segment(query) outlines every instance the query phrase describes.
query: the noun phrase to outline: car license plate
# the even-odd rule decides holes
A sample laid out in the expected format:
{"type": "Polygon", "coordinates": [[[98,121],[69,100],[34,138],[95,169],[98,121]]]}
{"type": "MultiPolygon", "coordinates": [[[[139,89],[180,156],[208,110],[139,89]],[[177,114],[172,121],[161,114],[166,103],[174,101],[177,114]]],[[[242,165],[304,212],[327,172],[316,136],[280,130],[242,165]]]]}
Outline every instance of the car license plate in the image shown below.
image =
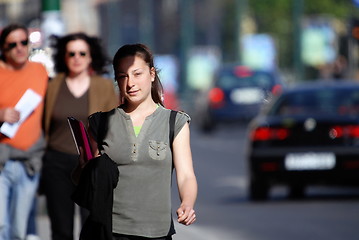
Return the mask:
{"type": "Polygon", "coordinates": [[[285,168],[288,170],[328,170],[334,168],[336,160],[335,155],[335,154],[329,152],[329,153],[324,152],[322,153],[314,153],[311,152],[307,153],[291,153],[286,155],[285,160],[285,168]]]}
{"type": "Polygon", "coordinates": [[[251,104],[260,103],[262,100],[263,102],[264,95],[263,91],[261,89],[257,88],[239,88],[241,89],[236,89],[231,92],[230,97],[233,102],[237,104],[251,104]]]}

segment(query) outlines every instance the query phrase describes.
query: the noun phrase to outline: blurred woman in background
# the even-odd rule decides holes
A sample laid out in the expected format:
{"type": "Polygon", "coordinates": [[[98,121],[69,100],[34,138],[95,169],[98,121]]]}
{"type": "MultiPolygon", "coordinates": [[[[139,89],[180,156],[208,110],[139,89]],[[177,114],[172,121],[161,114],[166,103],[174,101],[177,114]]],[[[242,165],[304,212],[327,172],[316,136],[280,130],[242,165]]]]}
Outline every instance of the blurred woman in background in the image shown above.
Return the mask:
{"type": "MultiPolygon", "coordinates": [[[[57,74],[49,83],[45,104],[44,121],[44,129],[47,142],[47,149],[43,161],[42,177],[40,190],[45,194],[48,212],[51,223],[52,240],[73,240],[75,205],[71,198],[75,186],[71,180],[71,173],[77,163],[78,155],[66,117],[74,117],[87,125],[87,117],[94,112],[103,111],[107,111],[119,105],[119,98],[116,94],[113,81],[100,76],[106,72],[107,59],[98,38],[89,36],[83,33],[74,33],[61,37],[52,37],[52,45],[54,49],[54,58],[55,70],[57,74]]],[[[86,210],[81,208],[81,218],[83,222],[87,216],[86,210]]]]}

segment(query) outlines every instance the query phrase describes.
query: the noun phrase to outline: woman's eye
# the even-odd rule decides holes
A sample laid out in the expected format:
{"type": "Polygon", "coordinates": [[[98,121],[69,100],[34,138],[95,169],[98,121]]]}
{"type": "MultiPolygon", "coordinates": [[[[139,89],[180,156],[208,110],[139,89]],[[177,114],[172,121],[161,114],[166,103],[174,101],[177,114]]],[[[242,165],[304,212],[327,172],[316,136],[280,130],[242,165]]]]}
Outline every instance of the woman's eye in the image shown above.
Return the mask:
{"type": "Polygon", "coordinates": [[[126,78],[126,75],[121,75],[117,77],[117,80],[122,80],[126,78]]]}

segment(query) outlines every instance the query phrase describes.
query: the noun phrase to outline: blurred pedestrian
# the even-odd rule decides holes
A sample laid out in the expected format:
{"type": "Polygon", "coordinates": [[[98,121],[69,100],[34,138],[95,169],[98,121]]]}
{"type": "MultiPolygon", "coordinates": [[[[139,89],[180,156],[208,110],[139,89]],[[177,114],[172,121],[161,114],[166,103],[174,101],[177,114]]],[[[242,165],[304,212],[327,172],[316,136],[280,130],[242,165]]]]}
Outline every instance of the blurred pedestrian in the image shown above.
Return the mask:
{"type": "MultiPolygon", "coordinates": [[[[117,164],[119,172],[119,179],[114,194],[112,218],[113,240],[128,240],[147,239],[166,240],[171,239],[175,231],[171,213],[171,181],[173,166],[176,171],[177,181],[181,202],[177,212],[177,221],[185,225],[191,225],[196,219],[194,208],[197,195],[197,183],[193,168],[190,144],[189,116],[182,112],[177,112],[173,130],[174,139],[172,144],[170,138],[170,120],[171,110],[164,107],[162,100],[162,86],[153,62],[153,55],[145,45],[137,44],[123,46],[119,49],[114,57],[113,64],[115,75],[123,101],[120,106],[107,113],[97,113],[90,116],[90,134],[98,142],[91,145],[98,146],[95,156],[106,154],[117,164]],[[106,128],[98,128],[93,124],[107,114],[108,116],[106,128]]],[[[86,166],[82,156],[80,156],[80,164],[73,173],[77,173],[86,166]]],[[[91,159],[88,163],[92,163],[96,159],[91,159]]]]}
{"type": "MultiPolygon", "coordinates": [[[[57,75],[50,81],[46,97],[44,119],[44,127],[47,143],[47,147],[43,162],[43,167],[41,183],[41,190],[46,197],[47,208],[51,224],[51,235],[53,240],[74,240],[74,229],[75,203],[70,199],[75,187],[70,176],[72,171],[77,163],[78,155],[66,117],[72,116],[82,121],[87,125],[87,117],[91,114],[98,111],[106,111],[119,105],[119,99],[115,91],[114,82],[101,76],[106,70],[107,59],[100,42],[100,38],[87,36],[85,33],[74,33],[61,37],[52,37],[52,46],[54,49],[54,62],[57,75]]],[[[81,220],[85,219],[87,216],[85,209],[81,209],[81,220]]]]}
{"type": "MultiPolygon", "coordinates": [[[[29,33],[25,26],[16,24],[12,24],[5,27],[2,31],[0,37],[0,48],[1,52],[0,67],[0,125],[2,125],[0,136],[0,239],[4,240],[17,239],[21,240],[25,239],[29,214],[36,195],[40,175],[41,161],[44,151],[45,143],[42,132],[43,99],[45,95],[48,80],[48,76],[45,68],[42,64],[28,61],[29,53],[29,33]],[[29,106],[23,109],[15,108],[18,101],[29,90],[40,100],[38,105],[34,104],[34,109],[26,119],[21,118],[27,114],[23,111],[29,110],[29,106]],[[14,128],[14,124],[20,124],[14,135],[11,131],[6,131],[7,123],[14,128]]],[[[32,98],[25,101],[31,105],[32,98]]]]}
{"type": "Polygon", "coordinates": [[[333,78],[339,80],[345,79],[347,76],[347,71],[348,63],[346,57],[342,55],[339,55],[335,61],[334,60],[333,67],[333,78]]]}

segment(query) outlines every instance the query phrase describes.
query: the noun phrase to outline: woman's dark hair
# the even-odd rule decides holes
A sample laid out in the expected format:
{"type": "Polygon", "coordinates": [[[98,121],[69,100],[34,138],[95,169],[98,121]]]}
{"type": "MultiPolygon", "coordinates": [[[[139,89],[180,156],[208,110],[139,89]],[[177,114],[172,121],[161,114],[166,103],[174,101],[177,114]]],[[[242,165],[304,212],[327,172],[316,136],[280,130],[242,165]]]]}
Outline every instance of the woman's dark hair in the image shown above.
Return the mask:
{"type": "Polygon", "coordinates": [[[75,33],[60,37],[53,35],[50,38],[51,45],[54,50],[53,58],[56,72],[63,72],[68,74],[69,70],[65,63],[66,47],[69,42],[75,40],[84,40],[88,44],[92,60],[91,65],[91,69],[97,74],[103,74],[108,72],[106,68],[107,64],[109,64],[109,59],[102,48],[100,39],[96,37],[90,37],[84,33],[80,32],[79,33],[75,33]]]}
{"type": "Polygon", "coordinates": [[[130,56],[137,56],[143,59],[148,65],[151,70],[152,66],[155,70],[155,78],[153,84],[152,82],[151,92],[152,98],[154,102],[163,106],[164,106],[162,98],[163,92],[163,87],[157,73],[159,71],[155,68],[154,64],[153,55],[150,50],[147,46],[143,44],[138,43],[136,44],[129,44],[125,45],[118,49],[113,59],[113,66],[115,78],[116,80],[119,73],[118,72],[118,66],[120,61],[124,58],[130,56]]]}
{"type": "Polygon", "coordinates": [[[5,44],[6,39],[10,33],[14,31],[19,29],[23,30],[26,34],[28,37],[29,33],[27,27],[21,24],[10,24],[1,31],[0,40],[0,46],[1,54],[0,58],[5,61],[5,57],[3,54],[3,53],[5,50],[4,46],[5,44]]]}

